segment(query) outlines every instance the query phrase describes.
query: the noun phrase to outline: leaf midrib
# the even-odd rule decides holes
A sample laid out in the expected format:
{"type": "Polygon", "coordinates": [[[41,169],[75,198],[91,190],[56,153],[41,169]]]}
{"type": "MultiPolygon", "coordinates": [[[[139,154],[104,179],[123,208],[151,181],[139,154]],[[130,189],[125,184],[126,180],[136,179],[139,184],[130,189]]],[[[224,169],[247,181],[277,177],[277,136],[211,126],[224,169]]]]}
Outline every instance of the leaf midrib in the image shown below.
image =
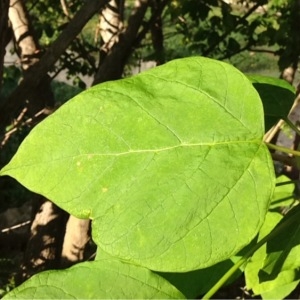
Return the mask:
{"type": "MultiPolygon", "coordinates": [[[[115,157],[135,154],[152,153],[157,153],[165,151],[173,150],[178,148],[189,147],[210,147],[226,145],[235,144],[257,144],[259,148],[259,146],[264,142],[260,139],[253,139],[255,140],[239,141],[230,141],[210,143],[192,143],[184,144],[184,143],[177,145],[156,149],[148,149],[132,150],[120,152],[112,153],[84,153],[75,155],[63,156],[59,158],[55,159],[36,161],[32,161],[26,160],[29,162],[26,164],[23,163],[21,167],[20,166],[12,167],[9,164],[7,169],[5,166],[0,172],[0,175],[4,175],[7,171],[15,169],[27,167],[29,166],[48,163],[60,161],[64,160],[90,156],[90,159],[101,156],[104,157],[110,157],[108,156],[115,157]]],[[[49,158],[49,156],[46,157],[49,158]]]]}

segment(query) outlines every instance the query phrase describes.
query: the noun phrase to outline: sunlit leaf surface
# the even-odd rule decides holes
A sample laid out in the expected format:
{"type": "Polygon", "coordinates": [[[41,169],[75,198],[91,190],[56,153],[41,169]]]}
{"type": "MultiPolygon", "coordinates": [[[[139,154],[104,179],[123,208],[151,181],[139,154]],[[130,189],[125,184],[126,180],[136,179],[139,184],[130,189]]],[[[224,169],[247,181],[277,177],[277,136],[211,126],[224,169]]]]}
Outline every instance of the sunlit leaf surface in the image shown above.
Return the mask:
{"type": "Polygon", "coordinates": [[[99,248],[113,256],[157,271],[180,271],[184,272],[207,267],[231,257],[254,238],[263,222],[274,187],[274,172],[268,149],[262,141],[264,130],[263,111],[260,97],[247,77],[228,64],[205,58],[195,57],[177,60],[125,80],[105,83],[94,87],[77,96],[36,127],[26,139],[11,162],[2,170],[1,175],[11,175],[28,188],[47,197],[75,216],[93,219],[92,235],[99,248]]]}

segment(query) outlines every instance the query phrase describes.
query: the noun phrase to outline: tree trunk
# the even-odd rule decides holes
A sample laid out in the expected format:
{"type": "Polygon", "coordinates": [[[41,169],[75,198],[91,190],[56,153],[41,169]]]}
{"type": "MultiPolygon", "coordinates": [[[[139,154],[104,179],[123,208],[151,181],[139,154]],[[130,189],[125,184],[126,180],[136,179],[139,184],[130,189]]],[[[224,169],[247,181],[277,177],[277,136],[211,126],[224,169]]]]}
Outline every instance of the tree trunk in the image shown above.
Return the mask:
{"type": "Polygon", "coordinates": [[[284,69],[281,73],[280,78],[285,80],[291,84],[293,84],[293,83],[298,67],[297,68],[298,63],[298,59],[297,57],[297,62],[294,63],[293,66],[290,66],[284,69]]]}
{"type": "Polygon", "coordinates": [[[9,4],[9,0],[0,0],[0,87],[1,89],[3,74],[3,65],[5,53],[5,49],[7,44],[8,36],[8,14],[9,4]]]}
{"type": "Polygon", "coordinates": [[[117,43],[115,43],[111,50],[108,54],[105,59],[100,65],[98,70],[94,78],[93,84],[95,84],[111,80],[119,79],[122,75],[127,60],[131,54],[134,49],[135,41],[137,37],[138,32],[142,25],[143,20],[148,7],[150,3],[150,0],[140,0],[136,1],[134,10],[128,21],[128,25],[125,31],[120,34],[117,43]]]}
{"type": "Polygon", "coordinates": [[[49,269],[59,268],[61,256],[62,246],[68,214],[53,204],[52,202],[40,197],[38,200],[38,210],[31,226],[31,237],[28,243],[24,257],[24,261],[22,265],[18,280],[20,283],[36,273],[49,269]]]}
{"type": "Polygon", "coordinates": [[[33,30],[29,22],[28,14],[27,13],[26,8],[22,0],[10,0],[9,17],[12,27],[17,47],[18,56],[20,57],[21,65],[23,70],[27,70],[31,66],[35,64],[39,59],[39,55],[40,51],[39,46],[36,40],[35,41],[33,30]]]}
{"type": "Polygon", "coordinates": [[[80,32],[90,18],[103,7],[108,3],[108,0],[90,0],[85,2],[81,8],[60,35],[41,58],[39,62],[27,70],[27,74],[16,89],[4,103],[0,105],[0,131],[5,129],[3,128],[8,125],[15,114],[24,104],[27,98],[31,95],[32,91],[38,87],[47,75],[47,73],[54,65],[61,55],[80,32]]]}
{"type": "Polygon", "coordinates": [[[66,226],[66,231],[62,251],[62,256],[61,267],[68,267],[76,263],[84,260],[84,255],[86,246],[90,239],[90,221],[85,219],[79,219],[73,216],[70,216],[66,226]]]}
{"type": "Polygon", "coordinates": [[[161,13],[162,13],[160,5],[161,5],[161,0],[155,0],[152,5],[151,10],[152,8],[152,16],[154,16],[154,19],[151,25],[151,32],[152,44],[155,51],[156,63],[157,65],[161,65],[165,62],[164,43],[162,20],[162,18],[161,13]]]}
{"type": "MultiPolygon", "coordinates": [[[[27,11],[23,1],[21,0],[10,0],[9,17],[13,32],[16,45],[17,45],[17,52],[20,60],[24,78],[28,77],[28,72],[35,64],[39,62],[41,53],[40,48],[34,34],[34,31],[29,20],[27,11]]],[[[46,75],[37,86],[36,88],[32,89],[25,99],[26,101],[27,113],[32,117],[36,113],[46,107],[54,107],[54,97],[50,85],[50,80],[46,75]]]]}
{"type": "Polygon", "coordinates": [[[104,55],[108,53],[112,48],[114,44],[118,41],[118,37],[123,27],[123,21],[122,23],[123,15],[123,9],[121,6],[120,0],[111,0],[107,6],[107,7],[103,9],[100,15],[100,24],[99,24],[102,43],[101,51],[104,52],[102,55],[100,53],[100,65],[104,58],[104,55]]]}

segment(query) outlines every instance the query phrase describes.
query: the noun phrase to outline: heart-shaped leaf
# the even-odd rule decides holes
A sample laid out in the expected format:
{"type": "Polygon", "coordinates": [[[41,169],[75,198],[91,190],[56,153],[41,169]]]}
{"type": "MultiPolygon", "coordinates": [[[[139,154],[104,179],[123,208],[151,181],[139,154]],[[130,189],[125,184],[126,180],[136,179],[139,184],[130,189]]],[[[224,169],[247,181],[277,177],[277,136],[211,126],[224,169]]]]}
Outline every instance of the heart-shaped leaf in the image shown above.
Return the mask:
{"type": "Polygon", "coordinates": [[[282,210],[283,207],[287,207],[292,205],[295,201],[295,197],[294,192],[295,188],[295,184],[291,179],[284,175],[282,175],[276,178],[276,187],[274,191],[270,205],[271,210],[272,209],[277,208],[282,210]]]}
{"type": "Polygon", "coordinates": [[[36,127],[25,140],[10,163],[1,171],[1,175],[10,175],[35,192],[42,194],[75,216],[93,219],[93,238],[100,248],[111,255],[153,270],[183,272],[206,267],[231,257],[254,238],[263,222],[274,187],[275,180],[272,162],[267,148],[262,140],[264,132],[262,106],[259,96],[248,79],[233,67],[227,64],[206,58],[194,57],[174,61],[131,78],[99,85],[77,96],[36,127]]]}

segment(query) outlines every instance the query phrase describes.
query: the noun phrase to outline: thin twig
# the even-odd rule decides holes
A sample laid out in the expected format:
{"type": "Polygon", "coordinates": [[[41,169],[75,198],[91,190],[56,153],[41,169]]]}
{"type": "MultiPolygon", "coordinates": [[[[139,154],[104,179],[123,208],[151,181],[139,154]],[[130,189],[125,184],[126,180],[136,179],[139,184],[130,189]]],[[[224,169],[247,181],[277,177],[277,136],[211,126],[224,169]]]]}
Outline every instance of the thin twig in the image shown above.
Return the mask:
{"type": "MultiPolygon", "coordinates": [[[[276,134],[281,128],[284,123],[284,120],[279,120],[276,125],[273,126],[264,136],[264,140],[266,143],[270,143],[273,138],[276,134]]],[[[300,105],[300,98],[298,95],[294,102],[292,108],[291,108],[287,118],[289,118],[291,115],[296,109],[298,105],[299,103],[300,105]]]]}
{"type": "Polygon", "coordinates": [[[49,108],[44,108],[38,112],[31,118],[30,118],[23,122],[22,123],[20,122],[24,116],[23,111],[22,111],[17,120],[19,120],[19,122],[15,123],[13,128],[7,132],[5,134],[2,140],[0,145],[0,149],[4,146],[14,133],[21,128],[27,125],[27,126],[33,123],[36,119],[42,115],[44,115],[46,116],[52,113],[55,110],[47,109],[49,108]],[[22,118],[19,117],[22,115],[22,118]]]}
{"type": "Polygon", "coordinates": [[[66,4],[65,0],[60,0],[62,8],[62,9],[64,13],[67,17],[69,19],[70,19],[70,15],[67,4],[66,4]]]}
{"type": "Polygon", "coordinates": [[[264,135],[264,141],[268,143],[272,142],[271,141],[274,137],[279,131],[283,125],[284,123],[284,121],[282,120],[280,120],[264,135]]]}
{"type": "Polygon", "coordinates": [[[28,225],[33,221],[29,220],[24,222],[23,222],[16,225],[12,226],[8,228],[6,228],[1,230],[1,233],[9,232],[9,231],[17,229],[24,226],[28,225]]]}
{"type": "Polygon", "coordinates": [[[277,51],[265,49],[259,49],[253,48],[249,48],[249,51],[253,52],[266,53],[272,54],[276,55],[277,53],[277,51]]]}

